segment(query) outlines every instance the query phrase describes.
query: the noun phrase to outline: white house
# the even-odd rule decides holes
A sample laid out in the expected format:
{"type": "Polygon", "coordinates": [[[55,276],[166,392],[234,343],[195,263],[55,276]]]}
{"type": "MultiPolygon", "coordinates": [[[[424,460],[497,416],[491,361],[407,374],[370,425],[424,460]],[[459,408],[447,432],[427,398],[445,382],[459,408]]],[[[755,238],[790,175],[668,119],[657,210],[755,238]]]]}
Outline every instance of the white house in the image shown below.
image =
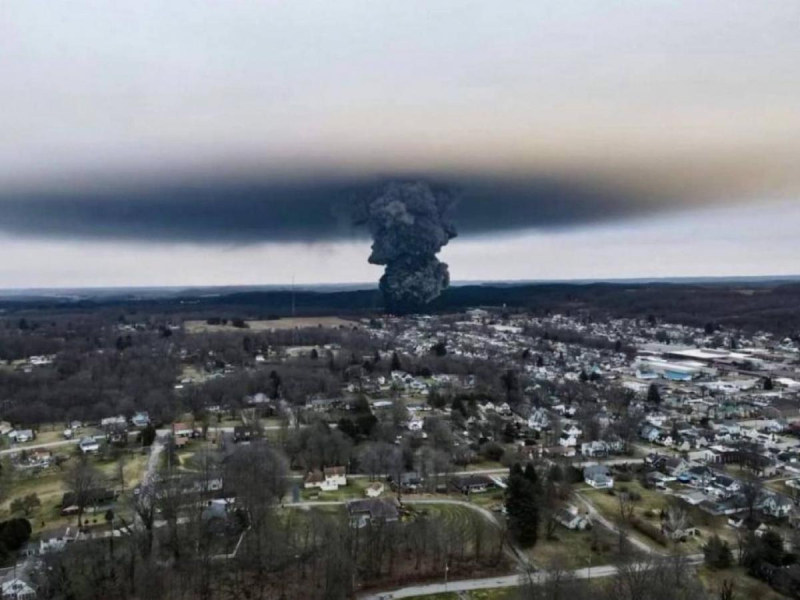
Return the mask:
{"type": "Polygon", "coordinates": [[[657,427],[650,425],[645,425],[641,430],[640,437],[645,440],[652,443],[657,440],[661,432],[657,427]]]}
{"type": "Polygon", "coordinates": [[[527,424],[530,429],[538,431],[541,431],[549,426],[550,420],[546,410],[540,408],[533,411],[529,417],[527,424]]]}
{"type": "Polygon", "coordinates": [[[580,429],[575,424],[568,424],[562,431],[559,441],[559,445],[565,447],[577,447],[578,439],[582,433],[580,429]]]}
{"type": "Polygon", "coordinates": [[[28,429],[26,430],[14,430],[8,433],[8,438],[17,443],[25,443],[31,441],[35,439],[35,435],[33,430],[28,429]]]}
{"type": "Polygon", "coordinates": [[[326,468],[322,471],[313,471],[308,474],[304,482],[304,487],[307,489],[317,488],[323,491],[336,491],[341,486],[347,486],[347,481],[346,476],[345,467],[331,467],[326,468]]]}
{"type": "Polygon", "coordinates": [[[586,530],[591,524],[588,519],[580,514],[577,508],[573,506],[570,506],[556,512],[554,516],[554,519],[563,526],[571,530],[586,530]]]}
{"type": "Polygon", "coordinates": [[[101,427],[113,426],[120,425],[126,425],[127,421],[123,415],[119,415],[119,416],[104,418],[101,421],[101,427]]]}
{"type": "Polygon", "coordinates": [[[646,416],[645,420],[652,425],[659,428],[663,427],[667,419],[666,415],[662,413],[651,413],[646,416]]]}
{"type": "Polygon", "coordinates": [[[575,448],[577,445],[577,436],[569,435],[566,431],[561,434],[558,442],[560,446],[565,447],[575,448]]]}
{"type": "Polygon", "coordinates": [[[323,470],[324,479],[329,485],[333,485],[337,487],[347,485],[346,470],[344,466],[338,466],[334,467],[330,467],[323,470]]]}
{"type": "Polygon", "coordinates": [[[381,482],[374,482],[369,485],[365,491],[367,497],[374,498],[380,496],[384,492],[385,488],[384,484],[381,482]]]}
{"type": "Polygon", "coordinates": [[[608,489],[613,488],[614,480],[608,468],[602,465],[595,465],[584,468],[584,480],[591,486],[597,489],[608,489]]]}
{"type": "Polygon", "coordinates": [[[424,422],[422,419],[418,419],[414,418],[409,421],[407,425],[408,430],[413,431],[422,431],[424,422]]]}
{"type": "Polygon", "coordinates": [[[776,518],[786,517],[792,511],[793,503],[788,498],[775,494],[768,494],[761,503],[760,508],[764,513],[776,518]]]}
{"type": "Polygon", "coordinates": [[[135,427],[142,428],[147,427],[150,423],[149,413],[145,412],[138,412],[131,418],[131,422],[135,427]]]}
{"type": "Polygon", "coordinates": [[[588,457],[594,457],[607,456],[609,453],[609,446],[603,441],[592,441],[594,442],[582,443],[581,446],[581,454],[588,457]]]}
{"type": "Polygon", "coordinates": [[[557,412],[563,416],[571,417],[575,415],[577,409],[573,405],[568,406],[562,403],[560,403],[553,406],[553,410],[557,412]]]}
{"type": "Polygon", "coordinates": [[[99,443],[93,438],[89,437],[85,437],[80,440],[79,445],[80,450],[85,454],[91,453],[95,453],[99,451],[100,447],[99,443]]]}
{"type": "Polygon", "coordinates": [[[51,531],[42,533],[38,550],[40,554],[45,554],[49,552],[58,552],[64,549],[67,544],[70,543],[78,538],[78,531],[69,526],[65,526],[51,531]]]}
{"type": "Polygon", "coordinates": [[[7,600],[34,600],[36,596],[36,591],[30,584],[19,578],[12,578],[0,583],[0,598],[7,600]]]}

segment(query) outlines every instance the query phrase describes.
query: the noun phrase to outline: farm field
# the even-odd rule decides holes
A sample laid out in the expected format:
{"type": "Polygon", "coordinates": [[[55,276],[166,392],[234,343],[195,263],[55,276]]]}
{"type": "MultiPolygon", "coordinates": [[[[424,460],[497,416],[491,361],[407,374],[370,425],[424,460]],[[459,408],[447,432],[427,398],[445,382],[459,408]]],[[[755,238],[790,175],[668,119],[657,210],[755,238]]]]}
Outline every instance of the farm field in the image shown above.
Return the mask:
{"type": "Polygon", "coordinates": [[[206,321],[196,320],[189,320],[184,322],[184,330],[189,334],[228,332],[244,332],[249,331],[254,332],[300,328],[319,327],[352,327],[358,323],[342,319],[338,317],[322,316],[324,317],[306,317],[284,318],[272,320],[263,320],[247,321],[248,329],[238,328],[230,324],[209,325],[206,321]]]}

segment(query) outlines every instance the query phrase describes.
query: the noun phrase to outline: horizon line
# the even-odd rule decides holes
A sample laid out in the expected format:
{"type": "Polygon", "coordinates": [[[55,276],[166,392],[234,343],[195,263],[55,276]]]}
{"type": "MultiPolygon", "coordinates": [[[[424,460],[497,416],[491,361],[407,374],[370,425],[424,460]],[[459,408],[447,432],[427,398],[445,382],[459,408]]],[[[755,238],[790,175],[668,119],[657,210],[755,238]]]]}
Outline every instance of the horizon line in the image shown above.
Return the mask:
{"type": "MultiPolygon", "coordinates": [[[[378,282],[355,282],[318,283],[231,284],[139,285],[123,286],[117,285],[105,286],[101,285],[68,287],[0,287],[0,295],[17,295],[28,293],[80,292],[169,291],[215,289],[254,290],[270,288],[274,291],[288,291],[292,289],[306,291],[310,288],[354,288],[363,290],[378,289],[378,282]]],[[[526,285],[549,284],[584,284],[601,283],[626,284],[712,282],[722,283],[729,282],[759,282],[800,281],[800,274],[766,275],[693,275],[592,278],[535,279],[459,280],[451,282],[450,287],[461,287],[473,285],[526,285]]]]}

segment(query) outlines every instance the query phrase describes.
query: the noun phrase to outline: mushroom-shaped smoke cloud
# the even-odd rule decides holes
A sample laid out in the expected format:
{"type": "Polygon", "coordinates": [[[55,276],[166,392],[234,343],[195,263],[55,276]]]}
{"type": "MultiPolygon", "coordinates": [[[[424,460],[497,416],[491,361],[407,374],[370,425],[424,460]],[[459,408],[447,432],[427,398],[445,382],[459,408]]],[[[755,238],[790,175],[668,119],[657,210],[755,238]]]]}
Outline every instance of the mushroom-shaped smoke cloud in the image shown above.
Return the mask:
{"type": "Polygon", "coordinates": [[[449,221],[447,213],[454,203],[453,196],[445,190],[418,182],[391,182],[380,186],[358,200],[356,206],[356,223],[368,225],[374,240],[369,263],[387,266],[379,284],[388,311],[400,314],[419,311],[422,307],[440,295],[449,286],[449,274],[447,265],[436,258],[436,254],[456,235],[455,226],[449,221]]]}

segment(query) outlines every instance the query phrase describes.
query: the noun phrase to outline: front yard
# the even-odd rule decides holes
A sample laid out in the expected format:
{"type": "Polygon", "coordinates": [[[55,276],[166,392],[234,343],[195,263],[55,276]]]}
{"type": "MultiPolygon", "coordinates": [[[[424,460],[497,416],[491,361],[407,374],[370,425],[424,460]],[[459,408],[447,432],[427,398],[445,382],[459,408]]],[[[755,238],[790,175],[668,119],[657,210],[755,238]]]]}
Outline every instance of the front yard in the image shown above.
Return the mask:
{"type": "MultiPolygon", "coordinates": [[[[545,568],[555,565],[563,568],[576,569],[611,564],[620,557],[619,535],[596,522],[591,530],[583,531],[571,531],[559,525],[553,540],[546,540],[543,530],[536,545],[525,552],[533,563],[545,568]]],[[[625,551],[635,555],[642,554],[629,544],[625,551]]]]}

